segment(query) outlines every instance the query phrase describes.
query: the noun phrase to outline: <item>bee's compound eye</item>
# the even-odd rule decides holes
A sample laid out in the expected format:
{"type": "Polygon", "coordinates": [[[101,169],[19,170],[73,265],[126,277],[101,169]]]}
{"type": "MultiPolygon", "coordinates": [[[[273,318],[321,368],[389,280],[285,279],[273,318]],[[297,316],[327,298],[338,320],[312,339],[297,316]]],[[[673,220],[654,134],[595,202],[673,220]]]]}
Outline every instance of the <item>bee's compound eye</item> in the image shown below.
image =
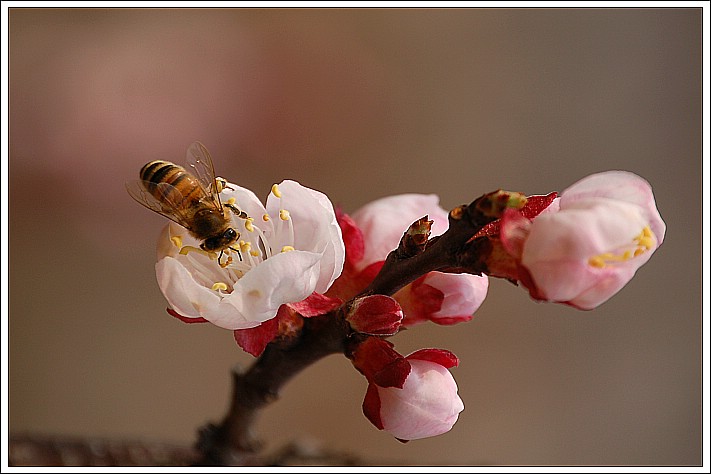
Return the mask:
{"type": "Polygon", "coordinates": [[[209,238],[199,245],[202,250],[208,251],[212,251],[216,249],[215,248],[216,243],[214,239],[215,238],[209,238]]]}
{"type": "Polygon", "coordinates": [[[224,232],[223,237],[230,240],[231,241],[237,238],[238,236],[237,232],[233,229],[229,228],[224,232]]]}

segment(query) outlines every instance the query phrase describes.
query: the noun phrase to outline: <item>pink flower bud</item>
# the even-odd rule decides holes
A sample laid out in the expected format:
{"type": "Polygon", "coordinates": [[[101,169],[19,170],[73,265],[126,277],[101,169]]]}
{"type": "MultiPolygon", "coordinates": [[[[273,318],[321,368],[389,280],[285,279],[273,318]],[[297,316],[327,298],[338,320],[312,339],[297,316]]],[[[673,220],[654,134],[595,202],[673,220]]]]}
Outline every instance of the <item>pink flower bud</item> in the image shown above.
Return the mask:
{"type": "Polygon", "coordinates": [[[393,298],[383,295],[370,295],[355,300],[351,306],[346,318],[354,330],[362,333],[376,335],[392,335],[396,333],[400,326],[403,314],[399,304],[393,298]]]}
{"type": "MultiPolygon", "coordinates": [[[[389,252],[397,248],[403,234],[412,223],[425,216],[433,221],[430,229],[433,236],[440,235],[448,229],[448,212],[438,205],[439,199],[436,195],[405,194],[381,198],[366,205],[354,213],[352,218],[341,212],[337,213],[346,248],[346,263],[343,274],[335,283],[329,293],[347,301],[371,282],[381,267],[389,252]]],[[[488,291],[488,277],[465,274],[448,274],[432,272],[406,286],[393,296],[400,305],[404,314],[403,325],[410,326],[429,320],[439,324],[451,324],[469,320],[482,303],[488,291]]]]}
{"type": "Polygon", "coordinates": [[[645,180],[632,173],[620,171],[609,171],[588,176],[567,189],[543,212],[533,218],[508,210],[500,221],[500,242],[496,243],[489,262],[490,274],[521,281],[535,299],[569,304],[582,309],[592,309],[606,301],[628,283],[639,267],[645,264],[663,241],[666,227],[657,210],[651,187],[645,180]]]}
{"type": "Polygon", "coordinates": [[[429,349],[414,353],[406,358],[410,364],[411,369],[402,387],[383,387],[370,383],[363,404],[363,412],[375,426],[388,432],[397,438],[404,441],[435,436],[449,431],[457,420],[460,412],[465,408],[457,393],[458,388],[448,368],[456,364],[456,357],[447,351],[429,349]]]}
{"type": "Polygon", "coordinates": [[[403,325],[411,326],[427,320],[443,325],[450,325],[471,320],[475,311],[479,308],[486,296],[488,289],[488,278],[464,273],[460,274],[453,274],[437,272],[431,272],[396,293],[395,297],[400,303],[404,312],[407,316],[403,321],[403,325]]]}

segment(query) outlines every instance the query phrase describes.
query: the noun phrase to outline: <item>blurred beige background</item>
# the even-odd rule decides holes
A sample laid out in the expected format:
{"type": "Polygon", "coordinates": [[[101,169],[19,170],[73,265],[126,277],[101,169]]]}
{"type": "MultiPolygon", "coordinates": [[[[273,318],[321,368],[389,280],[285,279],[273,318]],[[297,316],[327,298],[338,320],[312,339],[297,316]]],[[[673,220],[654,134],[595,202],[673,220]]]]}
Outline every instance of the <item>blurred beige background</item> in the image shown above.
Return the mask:
{"type": "Polygon", "coordinates": [[[168,315],[154,276],[154,244],[165,220],[132,202],[123,185],[152,159],[183,160],[187,146],[198,138],[211,150],[219,174],[266,196],[272,183],[288,178],[322,191],[349,212],[378,197],[405,192],[437,193],[448,209],[500,187],[535,194],[561,190],[587,174],[608,169],[629,169],[650,181],[668,228],[666,242],[626,288],[592,313],[532,301],[524,291],[503,281],[492,281],[488,299],[471,322],[455,327],[418,326],[391,339],[403,355],[422,347],[449,348],[462,359],[453,372],[466,408],[451,433],[403,445],[374,428],[360,412],[366,383],[345,358],[332,355],[299,375],[259,420],[258,429],[272,450],[293,439],[312,440],[386,464],[697,464],[701,462],[701,9],[666,9],[246,10],[10,9],[10,266],[9,422],[12,433],[64,434],[191,443],[199,426],[221,418],[227,407],[231,366],[252,361],[233,342],[231,332],[207,325],[185,325],[168,315]]]}

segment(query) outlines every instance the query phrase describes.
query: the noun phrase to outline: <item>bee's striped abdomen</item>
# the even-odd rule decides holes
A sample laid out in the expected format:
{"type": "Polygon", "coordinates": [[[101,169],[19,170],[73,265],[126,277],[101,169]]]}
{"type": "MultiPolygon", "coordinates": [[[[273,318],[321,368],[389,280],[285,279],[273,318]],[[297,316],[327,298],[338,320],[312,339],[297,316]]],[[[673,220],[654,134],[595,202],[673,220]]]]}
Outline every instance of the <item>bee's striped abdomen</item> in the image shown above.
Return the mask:
{"type": "Polygon", "coordinates": [[[157,192],[156,185],[163,183],[167,183],[174,187],[179,195],[172,198],[173,201],[182,201],[187,204],[195,201],[199,201],[204,195],[203,189],[195,178],[191,175],[182,167],[166,161],[156,160],[145,165],[140,172],[140,177],[146,185],[148,191],[158,199],[164,198],[164,192],[157,192]]]}

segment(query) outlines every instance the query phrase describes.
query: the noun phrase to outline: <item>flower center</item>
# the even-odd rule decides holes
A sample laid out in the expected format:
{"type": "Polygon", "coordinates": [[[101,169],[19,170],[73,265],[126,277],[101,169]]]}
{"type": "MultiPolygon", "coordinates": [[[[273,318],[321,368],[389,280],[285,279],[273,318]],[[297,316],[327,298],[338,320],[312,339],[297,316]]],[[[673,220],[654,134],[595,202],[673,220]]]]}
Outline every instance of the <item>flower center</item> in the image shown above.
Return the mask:
{"type": "Polygon", "coordinates": [[[656,244],[656,237],[649,226],[645,226],[641,233],[632,239],[632,245],[620,253],[613,253],[609,252],[597,255],[589,258],[588,264],[596,268],[604,268],[615,263],[627,261],[642,254],[647,251],[654,249],[656,244]]]}
{"type": "MultiPolygon", "coordinates": [[[[261,220],[257,220],[250,216],[241,217],[232,212],[232,226],[240,235],[240,240],[220,254],[213,251],[206,251],[194,246],[184,245],[180,236],[170,237],[171,242],[180,249],[179,253],[186,256],[192,265],[191,274],[203,285],[220,293],[231,293],[235,283],[250,270],[269,258],[276,254],[295,250],[294,245],[294,228],[289,211],[280,207],[278,216],[273,217],[268,214],[261,215],[261,220]],[[261,222],[273,224],[269,226],[261,226],[261,222]],[[212,262],[205,262],[206,256],[212,262]],[[273,244],[276,240],[280,241],[278,245],[273,244]]],[[[276,183],[270,192],[281,201],[282,194],[276,183]]],[[[226,201],[228,205],[239,206],[233,197],[226,201]]]]}

